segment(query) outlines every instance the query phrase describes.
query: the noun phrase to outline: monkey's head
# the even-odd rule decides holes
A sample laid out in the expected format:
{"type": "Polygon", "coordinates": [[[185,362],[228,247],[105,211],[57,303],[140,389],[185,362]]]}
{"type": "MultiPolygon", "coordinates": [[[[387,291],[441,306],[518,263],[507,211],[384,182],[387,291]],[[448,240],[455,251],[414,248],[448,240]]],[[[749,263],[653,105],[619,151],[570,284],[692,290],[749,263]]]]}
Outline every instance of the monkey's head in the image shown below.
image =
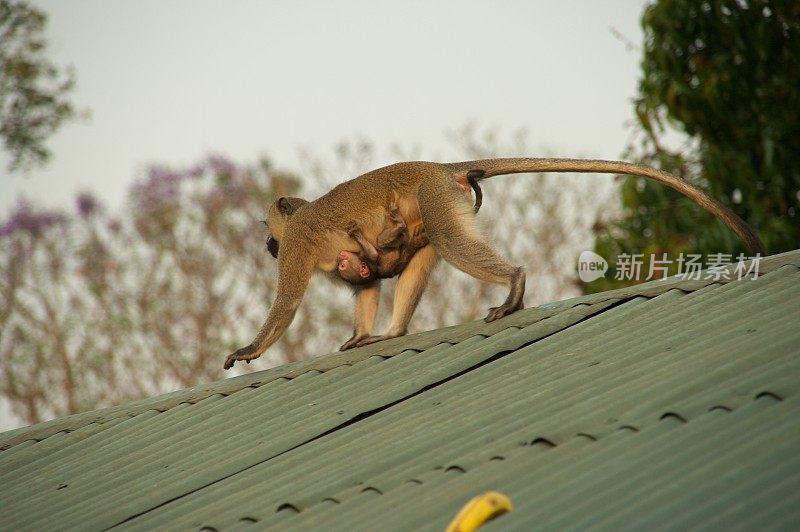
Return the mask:
{"type": "Polygon", "coordinates": [[[349,283],[357,286],[370,284],[375,280],[376,274],[367,262],[357,254],[352,252],[343,250],[339,253],[337,270],[340,277],[349,283]]]}
{"type": "Polygon", "coordinates": [[[301,198],[291,197],[281,197],[270,206],[266,222],[270,233],[266,242],[266,246],[268,250],[273,257],[278,258],[279,242],[282,238],[287,220],[299,207],[308,203],[308,201],[301,198]]]}

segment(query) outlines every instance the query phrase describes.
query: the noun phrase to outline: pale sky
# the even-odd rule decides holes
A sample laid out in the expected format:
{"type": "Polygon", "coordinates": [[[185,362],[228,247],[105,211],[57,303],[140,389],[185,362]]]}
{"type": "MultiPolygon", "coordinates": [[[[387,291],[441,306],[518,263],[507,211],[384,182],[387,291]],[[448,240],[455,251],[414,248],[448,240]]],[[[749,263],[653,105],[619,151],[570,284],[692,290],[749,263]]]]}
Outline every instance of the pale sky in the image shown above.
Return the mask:
{"type": "MultiPolygon", "coordinates": [[[[130,183],[148,163],[189,164],[212,152],[225,154],[238,163],[253,162],[264,154],[284,170],[300,170],[300,148],[324,155],[343,139],[366,138],[382,149],[395,142],[404,146],[421,145],[427,154],[447,150],[446,134],[471,122],[509,134],[521,128],[528,130],[530,145],[549,150],[548,156],[618,159],[627,143],[639,68],[640,51],[628,49],[611,31],[612,27],[639,47],[642,37],[639,21],[645,2],[641,0],[417,1],[346,0],[337,2],[148,0],[123,2],[103,0],[33,0],[49,14],[50,58],[60,65],[73,64],[78,75],[75,104],[91,110],[91,120],[68,125],[50,140],[53,162],[27,176],[6,174],[7,158],[0,154],[0,216],[5,219],[20,193],[47,207],[71,207],[75,191],[92,190],[114,209],[122,203],[130,183]]],[[[0,403],[0,431],[20,425],[0,403]]]]}
{"type": "Polygon", "coordinates": [[[425,154],[447,149],[446,133],[471,122],[507,133],[527,128],[531,145],[548,149],[552,155],[619,158],[627,142],[639,67],[639,50],[630,51],[611,31],[612,27],[638,46],[642,42],[639,22],[644,0],[480,1],[457,2],[348,0],[335,2],[259,1],[181,1],[33,0],[49,14],[50,57],[60,65],[73,64],[79,77],[74,102],[92,112],[90,121],[66,125],[49,143],[54,157],[49,167],[23,175],[6,175],[6,158],[0,155],[0,213],[4,218],[20,192],[47,206],[71,204],[76,190],[91,189],[113,207],[120,205],[130,182],[149,163],[188,164],[211,152],[223,153],[240,163],[254,162],[263,153],[283,169],[298,170],[300,147],[325,155],[342,139],[367,138],[383,149],[393,143],[423,146],[425,154]]]}

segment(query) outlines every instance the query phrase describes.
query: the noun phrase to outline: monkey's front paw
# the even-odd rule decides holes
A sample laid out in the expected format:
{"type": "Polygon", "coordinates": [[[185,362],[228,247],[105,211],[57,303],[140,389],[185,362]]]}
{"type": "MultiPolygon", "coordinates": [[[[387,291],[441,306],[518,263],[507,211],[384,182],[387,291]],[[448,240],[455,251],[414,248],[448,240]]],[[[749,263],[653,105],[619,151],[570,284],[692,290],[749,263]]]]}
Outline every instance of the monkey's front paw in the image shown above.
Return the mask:
{"type": "Polygon", "coordinates": [[[358,226],[358,224],[354,221],[350,221],[347,226],[346,228],[348,235],[348,236],[353,237],[359,231],[358,226]]]}
{"type": "Polygon", "coordinates": [[[380,336],[370,336],[362,339],[355,345],[358,347],[369,345],[380,341],[390,339],[398,336],[386,335],[382,335],[380,336]]]}
{"type": "Polygon", "coordinates": [[[258,358],[259,355],[255,353],[255,348],[251,345],[247,346],[239,349],[227,357],[224,364],[224,369],[229,369],[233,366],[236,361],[245,361],[249,364],[252,359],[258,358]]]}
{"type": "Polygon", "coordinates": [[[370,336],[366,335],[358,335],[354,334],[351,338],[340,347],[339,351],[344,351],[358,346],[360,341],[370,336]]]}

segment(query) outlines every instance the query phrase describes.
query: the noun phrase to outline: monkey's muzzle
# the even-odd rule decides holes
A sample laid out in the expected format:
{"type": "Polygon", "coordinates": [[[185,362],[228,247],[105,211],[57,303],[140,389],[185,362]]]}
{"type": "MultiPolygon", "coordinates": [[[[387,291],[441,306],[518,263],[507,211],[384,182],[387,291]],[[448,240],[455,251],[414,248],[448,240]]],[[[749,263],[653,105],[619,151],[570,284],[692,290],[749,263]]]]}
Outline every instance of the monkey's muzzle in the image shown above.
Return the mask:
{"type": "Polygon", "coordinates": [[[266,247],[269,252],[276,260],[278,256],[279,242],[270,236],[266,241],[266,247]]]}

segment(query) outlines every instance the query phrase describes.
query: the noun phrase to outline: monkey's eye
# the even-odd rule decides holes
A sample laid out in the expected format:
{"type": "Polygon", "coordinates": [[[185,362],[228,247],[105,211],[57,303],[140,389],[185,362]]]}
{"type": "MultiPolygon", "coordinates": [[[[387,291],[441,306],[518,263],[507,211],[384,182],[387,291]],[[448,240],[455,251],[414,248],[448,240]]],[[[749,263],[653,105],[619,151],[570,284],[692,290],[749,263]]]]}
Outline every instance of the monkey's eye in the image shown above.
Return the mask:
{"type": "Polygon", "coordinates": [[[268,224],[267,220],[261,220],[260,222],[266,226],[268,225],[268,224]]]}

